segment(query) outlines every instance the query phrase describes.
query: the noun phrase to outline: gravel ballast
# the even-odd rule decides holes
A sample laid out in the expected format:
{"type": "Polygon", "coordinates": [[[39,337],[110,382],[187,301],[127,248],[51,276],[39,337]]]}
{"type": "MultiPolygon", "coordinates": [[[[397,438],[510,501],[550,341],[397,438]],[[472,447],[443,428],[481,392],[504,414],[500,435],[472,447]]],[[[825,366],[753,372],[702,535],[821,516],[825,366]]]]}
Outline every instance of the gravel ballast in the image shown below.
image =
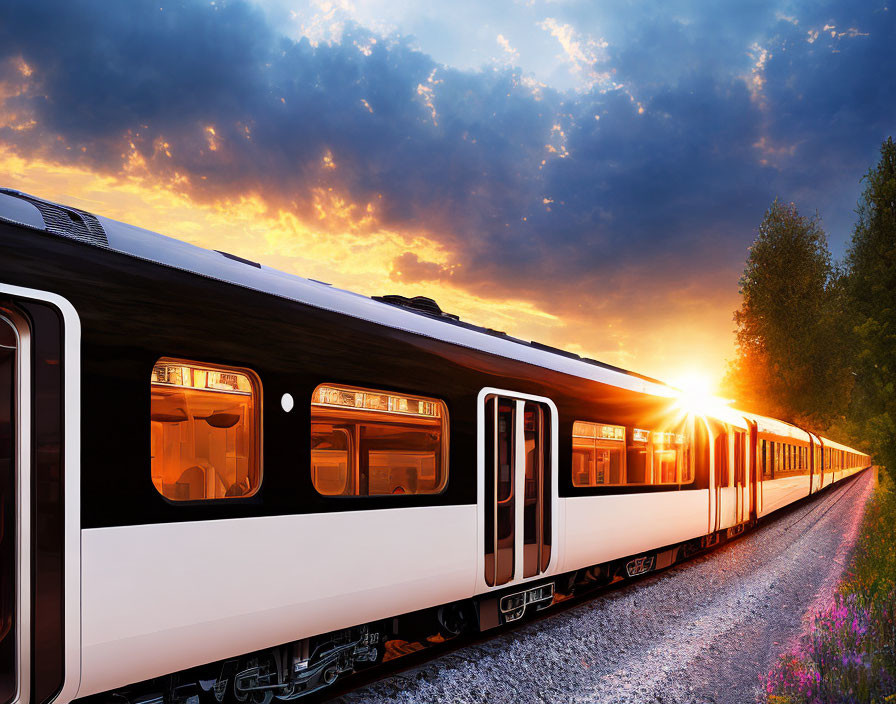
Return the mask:
{"type": "Polygon", "coordinates": [[[829,604],[858,534],[863,510],[873,487],[873,474],[869,471],[809,502],[791,509],[747,535],[712,552],[540,620],[452,652],[434,660],[343,695],[337,701],[352,704],[364,702],[496,702],[590,702],[598,704],[694,703],[741,704],[755,701],[760,674],[768,671],[780,652],[793,646],[817,610],[829,604]]]}

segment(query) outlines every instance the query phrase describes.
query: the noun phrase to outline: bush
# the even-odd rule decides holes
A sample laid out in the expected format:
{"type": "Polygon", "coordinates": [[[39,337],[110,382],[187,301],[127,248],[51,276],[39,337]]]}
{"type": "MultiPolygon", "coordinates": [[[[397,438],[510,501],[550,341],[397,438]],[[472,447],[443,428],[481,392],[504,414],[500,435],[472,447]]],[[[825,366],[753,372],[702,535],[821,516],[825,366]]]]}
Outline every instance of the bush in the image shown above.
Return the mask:
{"type": "Polygon", "coordinates": [[[847,575],[840,587],[833,606],[825,612],[816,615],[811,632],[794,652],[782,656],[762,681],[764,702],[771,704],[869,704],[896,703],[896,493],[881,472],[882,481],[867,509],[861,534],[847,575]]]}

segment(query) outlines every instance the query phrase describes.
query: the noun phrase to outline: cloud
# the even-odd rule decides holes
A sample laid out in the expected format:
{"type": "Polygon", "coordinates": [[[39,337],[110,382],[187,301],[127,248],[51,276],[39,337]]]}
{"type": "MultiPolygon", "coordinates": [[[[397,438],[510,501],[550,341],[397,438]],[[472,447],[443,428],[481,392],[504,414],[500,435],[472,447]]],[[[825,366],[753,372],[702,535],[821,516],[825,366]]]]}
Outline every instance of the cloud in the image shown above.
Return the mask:
{"type": "Polygon", "coordinates": [[[519,52],[512,47],[508,39],[503,36],[503,34],[497,34],[496,41],[503,51],[505,55],[506,62],[511,65],[519,61],[519,52]]]}
{"type": "Polygon", "coordinates": [[[395,281],[412,284],[416,283],[437,281],[451,272],[443,265],[433,262],[421,260],[414,252],[406,252],[392,260],[390,278],[395,281]]]}
{"type": "Polygon", "coordinates": [[[550,17],[539,23],[540,27],[549,33],[561,46],[566,61],[570,64],[572,72],[583,81],[585,88],[590,89],[600,83],[609,81],[610,73],[597,71],[597,65],[606,61],[608,44],[603,38],[595,39],[585,36],[581,36],[572,25],[559,22],[554,18],[550,17]]]}
{"type": "MultiPolygon", "coordinates": [[[[460,70],[437,62],[408,37],[368,30],[349,19],[357,14],[348,3],[318,2],[306,19],[312,38],[286,38],[258,8],[246,2],[120,3],[7,0],[0,26],[0,142],[19,155],[165,189],[203,207],[240,208],[278,226],[268,245],[297,255],[312,242],[319,259],[330,249],[343,258],[373,242],[383,281],[403,286],[442,286],[448,297],[503,301],[564,317],[566,328],[551,320],[548,334],[604,351],[626,344],[626,353],[669,344],[690,322],[709,320],[707,300],[716,308],[717,334],[728,336],[739,268],[763,211],[776,195],[810,210],[820,206],[829,226],[847,232],[860,181],[881,139],[895,130],[896,78],[893,74],[893,12],[834,3],[820,6],[759,1],[744,8],[725,5],[696,11],[689,3],[654,3],[653,9],[609,13],[591,3],[551,6],[552,16],[531,23],[558,42],[586,88],[558,91],[515,68],[484,61],[481,70],[460,70]]],[[[497,40],[515,64],[514,49],[501,31],[497,40]]],[[[487,31],[487,42],[494,51],[496,30],[487,31]]]]}

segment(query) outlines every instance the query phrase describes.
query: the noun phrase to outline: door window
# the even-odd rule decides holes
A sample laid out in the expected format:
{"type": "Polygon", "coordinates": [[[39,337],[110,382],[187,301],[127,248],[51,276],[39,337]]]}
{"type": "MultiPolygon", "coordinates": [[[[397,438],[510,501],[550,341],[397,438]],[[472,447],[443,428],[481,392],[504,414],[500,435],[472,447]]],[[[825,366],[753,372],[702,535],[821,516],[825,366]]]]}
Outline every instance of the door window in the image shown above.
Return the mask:
{"type": "Polygon", "coordinates": [[[17,537],[16,515],[17,511],[16,482],[16,388],[17,339],[15,331],[7,320],[0,316],[0,702],[10,702],[17,694],[17,670],[16,585],[17,537]]]}
{"type": "Polygon", "coordinates": [[[493,394],[485,397],[481,420],[483,424],[484,522],[484,576],[487,586],[503,585],[514,579],[533,577],[545,571],[550,563],[552,544],[552,519],[551,492],[554,467],[551,432],[553,411],[546,404],[493,394]]]}
{"type": "Polygon", "coordinates": [[[515,516],[514,473],[516,462],[515,434],[516,428],[516,403],[513,399],[491,396],[486,399],[485,418],[485,503],[486,507],[485,534],[485,579],[489,586],[506,583],[513,578],[515,566],[515,516]]]}

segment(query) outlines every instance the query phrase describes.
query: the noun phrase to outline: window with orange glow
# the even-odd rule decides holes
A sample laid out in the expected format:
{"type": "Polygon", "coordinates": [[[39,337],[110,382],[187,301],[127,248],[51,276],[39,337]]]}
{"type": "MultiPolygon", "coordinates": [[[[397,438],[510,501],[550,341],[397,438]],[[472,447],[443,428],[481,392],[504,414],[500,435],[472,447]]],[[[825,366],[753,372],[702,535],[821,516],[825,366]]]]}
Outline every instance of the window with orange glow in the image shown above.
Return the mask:
{"type": "Polygon", "coordinates": [[[723,431],[715,438],[715,450],[714,454],[715,458],[716,482],[716,487],[729,487],[731,482],[729,468],[729,454],[728,433],[723,431]]]}
{"type": "Polygon", "coordinates": [[[694,482],[694,472],[689,444],[685,435],[677,433],[647,430],[580,421],[576,421],[573,427],[572,450],[572,482],[574,487],[589,487],[631,485],[686,484],[694,482]]]}
{"type": "Polygon", "coordinates": [[[442,401],[396,393],[324,384],[316,388],[311,397],[311,478],[316,491],[325,496],[371,496],[439,493],[445,488],[448,476],[448,438],[447,409],[442,401]]]}
{"type": "Polygon", "coordinates": [[[575,421],[573,428],[572,484],[577,487],[588,487],[625,484],[625,427],[606,425],[581,421],[575,421]]]}
{"type": "Polygon", "coordinates": [[[746,483],[746,458],[745,454],[746,442],[746,434],[739,431],[735,431],[734,436],[734,486],[744,486],[746,483]]]}
{"type": "Polygon", "coordinates": [[[653,451],[653,484],[686,484],[693,481],[693,472],[691,464],[689,447],[686,436],[678,433],[666,432],[652,432],[650,439],[653,451]]]}
{"type": "Polygon", "coordinates": [[[250,496],[258,490],[261,477],[259,413],[261,401],[261,387],[257,376],[249,370],[221,367],[163,357],[154,366],[151,376],[151,476],[153,484],[162,496],[173,501],[215,500],[250,496]]]}

